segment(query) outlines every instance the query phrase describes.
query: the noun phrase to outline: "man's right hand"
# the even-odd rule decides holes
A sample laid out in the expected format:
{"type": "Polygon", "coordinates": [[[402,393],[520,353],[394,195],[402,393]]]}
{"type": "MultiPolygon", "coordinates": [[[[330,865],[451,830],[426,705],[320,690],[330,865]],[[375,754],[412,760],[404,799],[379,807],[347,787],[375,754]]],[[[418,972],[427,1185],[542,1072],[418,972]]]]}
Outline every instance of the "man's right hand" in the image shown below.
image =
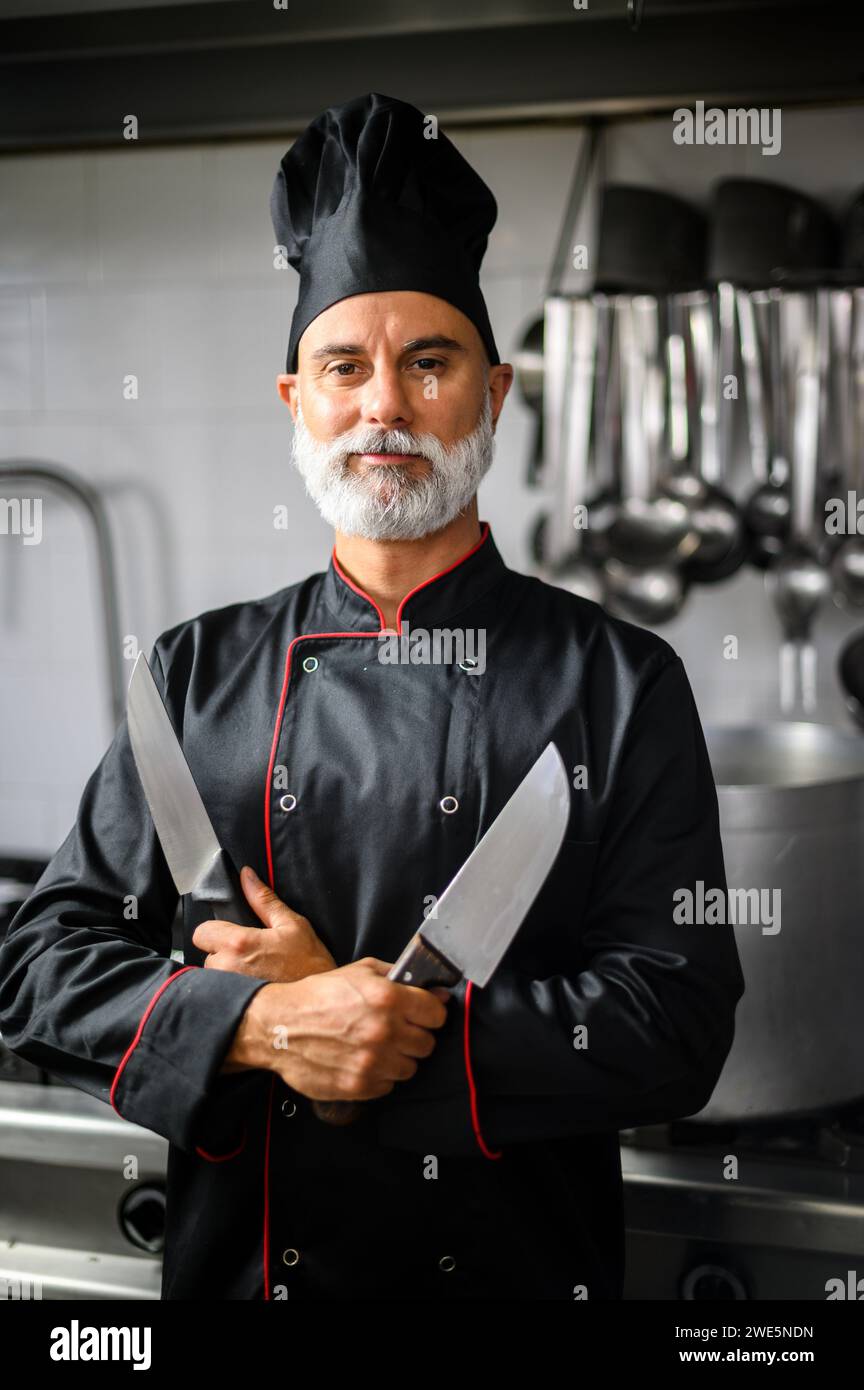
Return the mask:
{"type": "Polygon", "coordinates": [[[411,1079],[420,1061],[435,1049],[434,1031],[446,1021],[446,1004],[451,992],[440,987],[432,991],[387,980],[391,965],[370,956],[343,967],[289,983],[268,984],[256,992],[243,1016],[222,1068],[224,1072],[256,1067],[275,1071],[289,1087],[316,1101],[368,1101],[387,1095],[398,1081],[411,1079]]]}

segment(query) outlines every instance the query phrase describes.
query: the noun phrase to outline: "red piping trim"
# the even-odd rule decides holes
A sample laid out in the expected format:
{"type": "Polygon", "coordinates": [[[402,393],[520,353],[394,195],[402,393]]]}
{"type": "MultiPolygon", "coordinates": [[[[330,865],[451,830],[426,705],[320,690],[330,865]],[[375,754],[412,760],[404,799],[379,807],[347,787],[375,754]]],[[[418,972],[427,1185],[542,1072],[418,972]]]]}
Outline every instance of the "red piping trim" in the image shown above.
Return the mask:
{"type": "MultiPolygon", "coordinates": [[[[122,1073],[135,1048],[140,1041],[146,1023],[160,996],[170,983],[189,970],[200,968],[192,965],[185,965],[166,979],[159,987],[151,998],[145,1009],[132,1042],[123,1057],[115,1074],[109,1094],[111,1104],[117,1114],[124,1119],[115,1102],[115,1093],[122,1073]]],[[[212,1162],[220,1162],[236,1157],[245,1146],[247,1137],[245,1126],[243,1140],[236,1149],[224,1155],[214,1156],[196,1145],[196,1152],[203,1158],[212,1162]]]]}
{"type": "MultiPolygon", "coordinates": [[[[402,614],[405,604],[418,592],[442,577],[463,563],[485,543],[491,529],[487,520],[481,523],[482,532],[480,539],[468,550],[451,564],[414,587],[401,599],[397,612],[395,628],[396,634],[401,634],[401,626],[402,614]]],[[[381,623],[380,631],[388,631],[384,615],[378,604],[346,575],[337,558],[334,544],[332,551],[332,561],[337,572],[346,584],[356,593],[375,608],[381,623]]],[[[367,635],[356,633],[350,635],[367,635]]]]}
{"type": "Polygon", "coordinates": [[[273,1095],[275,1088],[276,1077],[274,1072],[271,1082],[271,1087],[268,1101],[265,1146],[264,1188],[264,1221],[263,1244],[264,1290],[264,1299],[270,1302],[269,1247],[269,1214],[270,1210],[269,1191],[270,1137],[273,1095]]]}
{"type": "Polygon", "coordinates": [[[210,1162],[216,1163],[226,1161],[235,1157],[245,1148],[247,1137],[246,1128],[244,1124],[243,1139],[236,1149],[226,1154],[216,1156],[212,1155],[199,1146],[196,1146],[196,1152],[203,1158],[210,1162]]]}
{"type": "Polygon", "coordinates": [[[122,1073],[131,1055],[141,1038],[144,1027],[155,1005],[162,993],[170,983],[188,970],[200,968],[192,965],[186,965],[167,978],[159,987],[150,1000],[140,1020],[136,1034],[123,1057],[115,1074],[109,1094],[110,1103],[118,1115],[124,1118],[115,1103],[115,1092],[122,1073]]]}
{"type": "Polygon", "coordinates": [[[464,1033],[463,1031],[465,1065],[469,1088],[472,1124],[476,1140],[485,1157],[492,1159],[498,1159],[502,1157],[502,1151],[492,1152],[485,1143],[481,1133],[477,1108],[477,1096],[470,1056],[469,1029],[470,1007],[473,986],[473,982],[469,980],[466,987],[465,1000],[464,1033]]]}
{"type": "Polygon", "coordinates": [[[368,637],[378,636],[378,632],[365,631],[363,632],[321,632],[301,634],[292,639],[288,647],[283,681],[271,748],[266,781],[264,811],[267,866],[271,889],[275,891],[270,822],[272,775],[281,728],[289,683],[292,656],[294,647],[298,641],[315,638],[368,637]]]}
{"type": "Polygon", "coordinates": [[[458,559],[441,571],[414,587],[404,596],[399,605],[396,618],[396,632],[401,634],[401,624],[402,612],[405,605],[416,593],[442,577],[460,565],[484,544],[489,534],[489,523],[483,521],[481,537],[475,544],[458,559]]]}
{"type": "Polygon", "coordinates": [[[335,547],[335,543],[332,552],[332,558],[334,566],[337,572],[343,580],[351,589],[374,607],[379,618],[381,631],[386,631],[386,623],[384,615],[378,604],[352,581],[343,570],[336,556],[335,547]]]}

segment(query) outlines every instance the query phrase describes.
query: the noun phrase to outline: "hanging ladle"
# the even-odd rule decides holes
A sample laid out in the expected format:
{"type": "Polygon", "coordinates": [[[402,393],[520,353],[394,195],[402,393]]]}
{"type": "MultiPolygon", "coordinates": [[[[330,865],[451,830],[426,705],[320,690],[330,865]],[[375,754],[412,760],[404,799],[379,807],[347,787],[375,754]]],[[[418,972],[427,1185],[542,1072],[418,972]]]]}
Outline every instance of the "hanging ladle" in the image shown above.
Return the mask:
{"type": "MultiPolygon", "coordinates": [[[[845,354],[843,350],[843,323],[839,324],[840,371],[845,378],[839,408],[846,407],[846,429],[840,431],[844,446],[848,489],[852,496],[844,501],[852,503],[856,529],[854,534],[846,536],[835,553],[831,565],[831,575],[835,601],[839,606],[853,608],[864,606],[864,537],[857,533],[857,504],[864,496],[864,289],[855,289],[850,297],[851,320],[845,354]]],[[[835,296],[834,309],[845,319],[843,296],[835,296]]]]}
{"type": "Polygon", "coordinates": [[[818,558],[815,513],[817,482],[821,380],[820,368],[827,329],[827,292],[815,291],[815,302],[804,300],[810,312],[799,351],[799,366],[795,383],[793,430],[792,505],[790,539],[773,571],[766,576],[783,629],[780,671],[781,710],[787,714],[793,711],[799,703],[807,714],[816,707],[816,653],[811,634],[814,617],[830,593],[830,574],[818,558]]]}
{"type": "MultiPolygon", "coordinates": [[[[642,491],[644,477],[645,495],[649,496],[653,472],[650,465],[657,452],[663,424],[663,379],[659,369],[646,379],[644,359],[635,342],[632,301],[623,298],[618,304],[624,401],[622,425],[622,459],[630,462],[625,474],[642,491]],[[649,467],[644,475],[639,475],[639,465],[647,460],[649,467]]],[[[641,558],[634,562],[613,553],[603,563],[604,603],[612,612],[643,625],[657,626],[669,621],[681,611],[689,587],[678,566],[668,561],[668,547],[660,551],[658,558],[641,558]]],[[[681,510],[686,527],[688,513],[683,504],[665,501],[681,510]]],[[[650,523],[656,524],[656,512],[650,523]]]]}
{"type": "Polygon", "coordinates": [[[710,302],[707,295],[669,298],[669,332],[666,343],[669,396],[669,453],[672,470],[661,482],[660,492],[683,503],[689,511],[691,527],[697,538],[696,550],[683,563],[684,574],[696,583],[714,582],[729,577],[745,562],[746,550],[743,540],[743,524],[736,504],[729,495],[701,475],[694,461],[694,431],[692,427],[689,382],[695,375],[704,412],[704,395],[715,387],[706,313],[710,315],[710,302]]]}
{"type": "Polygon", "coordinates": [[[598,339],[598,306],[592,298],[580,297],[572,301],[571,361],[560,473],[553,510],[547,524],[548,545],[555,559],[550,577],[552,582],[597,602],[602,598],[602,583],[597,570],[583,557],[581,541],[585,531],[582,524],[588,486],[598,339]]]}
{"type": "Polygon", "coordinates": [[[766,570],[776,563],[789,533],[791,504],[788,452],[786,442],[787,396],[782,353],[782,291],[770,290],[763,293],[740,293],[738,303],[743,355],[748,359],[768,357],[768,372],[761,373],[761,389],[757,389],[754,373],[744,375],[752,430],[757,413],[761,410],[769,442],[768,477],[760,476],[759,454],[756,461],[757,486],[744,504],[744,518],[749,540],[749,561],[758,568],[766,570]],[[759,332],[757,319],[762,321],[763,333],[759,332]],[[764,406],[766,394],[769,402],[767,411],[764,406]]]}
{"type": "Polygon", "coordinates": [[[699,541],[692,527],[690,510],[683,502],[655,492],[657,457],[664,426],[664,372],[659,360],[659,301],[651,296],[621,297],[616,306],[620,332],[624,425],[622,464],[622,497],[606,537],[611,557],[631,566],[675,564],[694,552],[699,541]]]}

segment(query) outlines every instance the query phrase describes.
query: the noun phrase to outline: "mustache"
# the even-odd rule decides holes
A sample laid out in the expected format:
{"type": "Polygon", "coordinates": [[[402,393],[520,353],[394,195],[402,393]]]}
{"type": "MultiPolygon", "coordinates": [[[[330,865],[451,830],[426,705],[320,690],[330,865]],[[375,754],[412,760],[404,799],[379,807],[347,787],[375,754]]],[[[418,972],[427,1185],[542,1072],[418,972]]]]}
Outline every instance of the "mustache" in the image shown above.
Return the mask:
{"type": "MultiPolygon", "coordinates": [[[[304,474],[316,468],[321,476],[348,486],[368,488],[375,479],[356,477],[349,465],[350,455],[377,453],[415,456],[426,461],[431,471],[425,483],[434,486],[441,476],[473,468],[475,451],[491,454],[494,429],[492,424],[490,399],[488,393],[483,399],[479,419],[473,430],[448,445],[434,433],[400,427],[391,429],[362,424],[326,440],[317,440],[309,433],[299,400],[292,450],[294,462],[304,474]]],[[[392,462],[380,463],[377,470],[380,480],[396,477],[401,487],[414,489],[420,480],[408,477],[395,458],[392,462]]]]}
{"type": "Polygon", "coordinates": [[[350,455],[371,454],[375,453],[422,457],[433,463],[444,448],[439,438],[430,434],[413,434],[405,430],[375,431],[350,431],[328,442],[329,457],[346,462],[350,455]]]}

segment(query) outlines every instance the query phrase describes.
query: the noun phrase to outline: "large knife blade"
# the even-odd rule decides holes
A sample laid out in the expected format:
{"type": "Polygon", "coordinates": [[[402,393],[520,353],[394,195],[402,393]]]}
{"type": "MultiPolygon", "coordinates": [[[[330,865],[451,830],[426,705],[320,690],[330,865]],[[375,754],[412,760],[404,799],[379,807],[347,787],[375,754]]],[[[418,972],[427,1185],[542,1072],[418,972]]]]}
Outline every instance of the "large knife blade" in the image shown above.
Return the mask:
{"type": "MultiPolygon", "coordinates": [[[[549,742],[404,949],[388,974],[390,980],[424,988],[451,987],[466,978],[481,986],[487,984],[513,940],[559,853],[569,817],[570,795],[566,769],[557,747],[549,742]]],[[[316,1101],[313,1108],[320,1119],[337,1126],[350,1123],[362,1112],[362,1103],[316,1101]]]]}
{"type": "Polygon", "coordinates": [[[162,849],[179,894],[189,896],[202,908],[202,921],[208,916],[249,927],[262,925],[245,898],[236,867],[219,842],[146,659],[141,652],[134,665],[127,694],[127,722],[132,751],[162,849]]]}

